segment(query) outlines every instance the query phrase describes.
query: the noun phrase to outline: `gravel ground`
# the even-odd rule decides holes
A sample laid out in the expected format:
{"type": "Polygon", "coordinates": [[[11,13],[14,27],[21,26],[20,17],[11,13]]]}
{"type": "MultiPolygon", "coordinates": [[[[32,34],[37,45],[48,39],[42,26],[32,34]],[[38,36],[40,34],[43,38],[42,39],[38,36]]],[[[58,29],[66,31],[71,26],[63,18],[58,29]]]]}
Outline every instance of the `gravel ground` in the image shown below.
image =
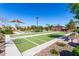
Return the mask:
{"type": "Polygon", "coordinates": [[[59,51],[59,54],[58,56],[62,55],[60,56],[65,56],[60,54],[64,53],[62,51],[67,51],[65,53],[67,53],[68,57],[70,53],[73,49],[73,47],[69,45],[64,41],[63,42],[67,45],[64,47],[59,46],[56,44],[57,42],[53,44],[45,49],[34,55],[35,56],[55,56],[53,55],[52,55],[50,51],[52,50],[50,49],[54,49],[58,51],[59,51]]]}
{"type": "Polygon", "coordinates": [[[1,44],[0,42],[0,56],[5,56],[5,45],[3,41],[1,44]]]}

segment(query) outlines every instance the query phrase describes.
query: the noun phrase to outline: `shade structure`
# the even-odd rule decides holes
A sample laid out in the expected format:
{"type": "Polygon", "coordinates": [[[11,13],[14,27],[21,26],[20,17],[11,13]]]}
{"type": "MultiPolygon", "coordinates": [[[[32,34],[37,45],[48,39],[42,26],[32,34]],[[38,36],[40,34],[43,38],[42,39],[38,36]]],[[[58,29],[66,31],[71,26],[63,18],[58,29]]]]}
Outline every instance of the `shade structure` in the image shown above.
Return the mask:
{"type": "Polygon", "coordinates": [[[17,27],[18,28],[20,23],[24,23],[23,22],[17,19],[16,19],[9,21],[15,23],[15,28],[17,31],[17,27]]]}
{"type": "Polygon", "coordinates": [[[23,22],[17,19],[13,20],[10,22],[19,23],[23,23],[23,22]]]}

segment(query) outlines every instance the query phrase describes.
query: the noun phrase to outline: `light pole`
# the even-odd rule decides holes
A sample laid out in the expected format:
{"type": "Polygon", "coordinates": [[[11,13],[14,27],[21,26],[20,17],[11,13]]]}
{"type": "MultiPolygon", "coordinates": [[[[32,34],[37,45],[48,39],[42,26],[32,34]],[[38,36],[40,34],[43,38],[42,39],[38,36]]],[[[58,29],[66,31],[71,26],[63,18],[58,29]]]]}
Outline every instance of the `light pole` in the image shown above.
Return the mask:
{"type": "Polygon", "coordinates": [[[36,17],[37,22],[36,20],[37,26],[38,28],[38,21],[39,17],[36,17]]]}

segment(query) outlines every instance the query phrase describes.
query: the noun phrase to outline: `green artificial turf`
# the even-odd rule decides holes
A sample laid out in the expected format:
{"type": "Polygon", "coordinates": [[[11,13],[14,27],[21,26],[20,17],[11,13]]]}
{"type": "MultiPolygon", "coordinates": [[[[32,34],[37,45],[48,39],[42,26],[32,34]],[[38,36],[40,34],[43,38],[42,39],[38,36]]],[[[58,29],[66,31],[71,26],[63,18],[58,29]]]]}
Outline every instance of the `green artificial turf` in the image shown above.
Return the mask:
{"type": "Polygon", "coordinates": [[[45,35],[41,35],[43,36],[39,36],[35,37],[38,38],[42,40],[48,41],[52,39],[52,38],[49,37],[45,35]]]}
{"type": "Polygon", "coordinates": [[[35,42],[35,43],[39,44],[39,45],[49,41],[55,38],[62,36],[65,34],[64,32],[58,32],[58,33],[54,33],[54,34],[47,34],[48,35],[34,36],[34,37],[28,37],[28,38],[21,39],[21,38],[20,39],[15,39],[15,40],[13,40],[17,47],[20,50],[20,52],[23,52],[38,45],[36,45],[33,43],[32,42],[35,42]],[[29,42],[28,40],[31,40],[32,42],[29,42]],[[41,40],[44,40],[44,41],[41,40]],[[44,42],[44,41],[46,41],[44,42]]]}
{"type": "Polygon", "coordinates": [[[24,39],[17,39],[13,41],[15,42],[15,43],[20,52],[23,52],[27,50],[36,46],[36,45],[24,39]]]}
{"type": "Polygon", "coordinates": [[[10,37],[14,37],[25,36],[38,34],[47,33],[52,33],[50,32],[33,32],[31,33],[30,33],[26,34],[28,33],[22,34],[14,34],[10,35],[10,37]]]}
{"type": "Polygon", "coordinates": [[[43,41],[39,40],[37,40],[41,38],[36,39],[38,38],[33,37],[31,38],[27,38],[30,40],[38,44],[40,44],[45,43],[43,41]]]}

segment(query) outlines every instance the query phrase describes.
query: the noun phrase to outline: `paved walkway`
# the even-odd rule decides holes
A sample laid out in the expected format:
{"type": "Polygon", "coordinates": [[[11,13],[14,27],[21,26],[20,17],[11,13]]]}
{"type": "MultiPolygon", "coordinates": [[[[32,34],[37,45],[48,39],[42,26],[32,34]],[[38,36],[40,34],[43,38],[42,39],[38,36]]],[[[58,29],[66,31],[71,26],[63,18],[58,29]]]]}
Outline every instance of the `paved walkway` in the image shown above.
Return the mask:
{"type": "Polygon", "coordinates": [[[6,44],[5,55],[8,56],[22,56],[18,49],[17,48],[14,43],[10,38],[9,35],[6,35],[6,40],[5,38],[6,42],[5,40],[6,44]]]}

